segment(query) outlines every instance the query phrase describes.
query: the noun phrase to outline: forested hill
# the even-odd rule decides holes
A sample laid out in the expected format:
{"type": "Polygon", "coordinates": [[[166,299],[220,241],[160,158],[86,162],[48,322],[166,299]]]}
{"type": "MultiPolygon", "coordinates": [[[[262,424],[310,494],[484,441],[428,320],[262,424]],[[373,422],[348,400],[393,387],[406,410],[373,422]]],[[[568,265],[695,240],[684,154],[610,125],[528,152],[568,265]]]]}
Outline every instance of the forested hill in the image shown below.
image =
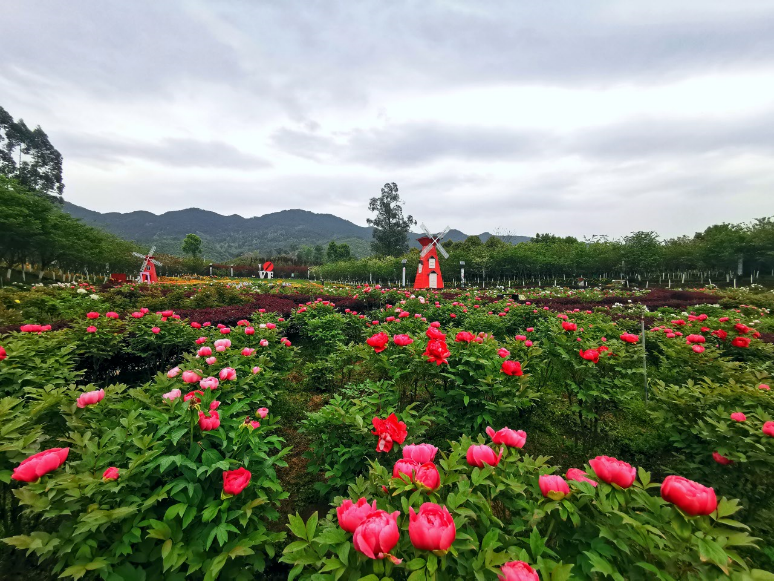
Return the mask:
{"type": "MultiPolygon", "coordinates": [[[[373,228],[356,225],[349,221],[330,214],[320,214],[299,209],[287,210],[250,218],[234,215],[227,216],[196,208],[168,212],[158,215],[146,211],[98,213],[65,201],[64,210],[88,224],[100,227],[122,238],[146,245],[156,244],[157,252],[180,255],[182,241],[186,234],[195,233],[203,239],[204,257],[213,260],[227,260],[247,252],[258,251],[266,255],[276,255],[285,252],[293,252],[305,245],[326,244],[332,240],[350,245],[353,254],[361,257],[369,254],[373,228]]],[[[468,235],[452,229],[444,240],[464,240],[468,235]]],[[[512,236],[505,239],[513,243],[529,240],[528,236],[512,236]]],[[[482,241],[487,241],[490,233],[479,234],[482,241]]],[[[420,234],[411,235],[412,243],[420,234]]]]}

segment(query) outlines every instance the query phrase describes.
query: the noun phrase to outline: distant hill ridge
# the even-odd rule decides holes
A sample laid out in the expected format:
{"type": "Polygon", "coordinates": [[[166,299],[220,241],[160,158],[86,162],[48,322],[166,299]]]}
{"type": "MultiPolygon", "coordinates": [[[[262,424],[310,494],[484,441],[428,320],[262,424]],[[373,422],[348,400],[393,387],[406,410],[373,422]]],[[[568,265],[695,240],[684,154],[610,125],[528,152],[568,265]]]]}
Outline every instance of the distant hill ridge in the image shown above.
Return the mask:
{"type": "MultiPolygon", "coordinates": [[[[226,216],[211,211],[195,208],[171,211],[158,215],[145,211],[99,213],[65,201],[64,210],[88,224],[99,227],[120,237],[146,246],[157,245],[158,252],[181,255],[181,243],[186,234],[195,233],[203,239],[204,256],[214,260],[227,260],[251,251],[269,254],[281,251],[295,251],[302,246],[327,245],[331,240],[349,244],[356,257],[369,255],[373,228],[361,226],[331,214],[321,214],[299,209],[286,210],[249,218],[234,214],[226,216]]],[[[458,230],[450,230],[444,240],[462,241],[469,236],[458,230]]],[[[531,240],[525,236],[502,237],[507,241],[514,243],[531,240]]],[[[420,234],[410,234],[412,246],[420,247],[415,241],[420,234]]],[[[479,235],[483,243],[492,235],[486,232],[479,235]]]]}

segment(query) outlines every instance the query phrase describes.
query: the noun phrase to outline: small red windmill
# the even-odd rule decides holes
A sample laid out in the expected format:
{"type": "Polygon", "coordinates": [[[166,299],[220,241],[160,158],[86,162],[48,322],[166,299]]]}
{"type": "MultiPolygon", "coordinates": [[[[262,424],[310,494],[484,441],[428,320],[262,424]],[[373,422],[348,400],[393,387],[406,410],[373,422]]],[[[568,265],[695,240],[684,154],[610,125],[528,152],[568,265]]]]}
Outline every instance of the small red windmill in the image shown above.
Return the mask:
{"type": "Polygon", "coordinates": [[[154,259],[153,254],[155,250],[155,246],[153,246],[148,254],[144,255],[136,252],[132,252],[133,255],[143,259],[144,261],[139,274],[138,279],[139,282],[145,282],[150,283],[157,282],[158,279],[155,267],[164,265],[154,259]]]}
{"type": "Polygon", "coordinates": [[[421,224],[422,229],[426,235],[417,240],[422,246],[418,268],[414,286],[415,289],[436,289],[443,288],[443,282],[437,252],[439,250],[444,257],[448,259],[449,255],[441,245],[440,241],[449,231],[448,225],[442,233],[431,234],[425,225],[421,224]]]}

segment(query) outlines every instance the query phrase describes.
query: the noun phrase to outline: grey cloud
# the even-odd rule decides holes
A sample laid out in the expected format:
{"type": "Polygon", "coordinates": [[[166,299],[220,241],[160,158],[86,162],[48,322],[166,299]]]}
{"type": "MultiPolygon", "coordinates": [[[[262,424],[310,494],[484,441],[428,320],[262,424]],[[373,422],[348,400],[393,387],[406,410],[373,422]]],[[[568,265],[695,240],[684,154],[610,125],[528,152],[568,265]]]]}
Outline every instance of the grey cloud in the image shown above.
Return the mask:
{"type": "Polygon", "coordinates": [[[482,3],[433,1],[353,2],[347,0],[313,3],[302,0],[274,3],[235,1],[216,3],[72,0],[66,2],[13,0],[0,6],[0,19],[12,23],[0,38],[0,73],[12,77],[20,69],[117,100],[129,94],[173,94],[198,83],[221,84],[282,105],[294,119],[301,120],[317,108],[366,105],[375,95],[388,96],[393,86],[435,90],[498,83],[535,82],[566,85],[604,85],[626,81],[653,83],[708,72],[773,63],[774,59],[774,5],[755,4],[755,10],[741,8],[716,16],[710,9],[724,4],[709,2],[618,3],[566,0],[547,3],[501,1],[482,3]],[[639,13],[645,5],[660,16],[652,22],[639,13]],[[35,30],[33,43],[28,31],[35,30]]]}
{"type": "Polygon", "coordinates": [[[395,167],[417,166],[448,158],[475,160],[506,160],[517,161],[538,155],[548,148],[552,137],[544,133],[527,131],[518,131],[501,127],[458,126],[451,124],[427,123],[409,123],[369,129],[359,129],[337,137],[328,137],[305,131],[282,128],[272,135],[273,144],[288,153],[318,161],[330,161],[338,163],[353,162],[376,166],[395,167]]]}
{"type": "Polygon", "coordinates": [[[271,163],[259,157],[246,153],[227,143],[219,141],[204,141],[182,138],[167,138],[158,142],[148,143],[80,134],[66,134],[59,137],[58,145],[65,158],[106,163],[120,163],[128,158],[140,159],[171,167],[190,167],[219,168],[243,170],[260,169],[271,167],[271,163]]]}
{"type": "Polygon", "coordinates": [[[588,156],[607,158],[639,158],[657,156],[671,156],[687,154],[707,154],[725,151],[771,152],[774,148],[774,110],[757,115],[738,119],[637,119],[584,131],[571,137],[567,146],[568,151],[588,156]]]}

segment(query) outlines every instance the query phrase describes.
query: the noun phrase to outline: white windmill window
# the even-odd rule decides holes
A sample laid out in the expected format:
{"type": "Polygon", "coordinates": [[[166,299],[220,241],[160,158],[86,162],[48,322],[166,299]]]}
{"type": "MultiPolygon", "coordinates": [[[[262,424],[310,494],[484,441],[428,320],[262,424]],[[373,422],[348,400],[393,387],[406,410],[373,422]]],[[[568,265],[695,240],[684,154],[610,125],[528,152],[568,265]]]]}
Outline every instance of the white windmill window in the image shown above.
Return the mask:
{"type": "Polygon", "coordinates": [[[434,268],[436,267],[436,260],[434,257],[430,257],[432,258],[429,258],[429,268],[433,269],[434,268]]]}
{"type": "Polygon", "coordinates": [[[423,267],[423,265],[421,261],[418,266],[418,273],[422,273],[423,267]]]}

